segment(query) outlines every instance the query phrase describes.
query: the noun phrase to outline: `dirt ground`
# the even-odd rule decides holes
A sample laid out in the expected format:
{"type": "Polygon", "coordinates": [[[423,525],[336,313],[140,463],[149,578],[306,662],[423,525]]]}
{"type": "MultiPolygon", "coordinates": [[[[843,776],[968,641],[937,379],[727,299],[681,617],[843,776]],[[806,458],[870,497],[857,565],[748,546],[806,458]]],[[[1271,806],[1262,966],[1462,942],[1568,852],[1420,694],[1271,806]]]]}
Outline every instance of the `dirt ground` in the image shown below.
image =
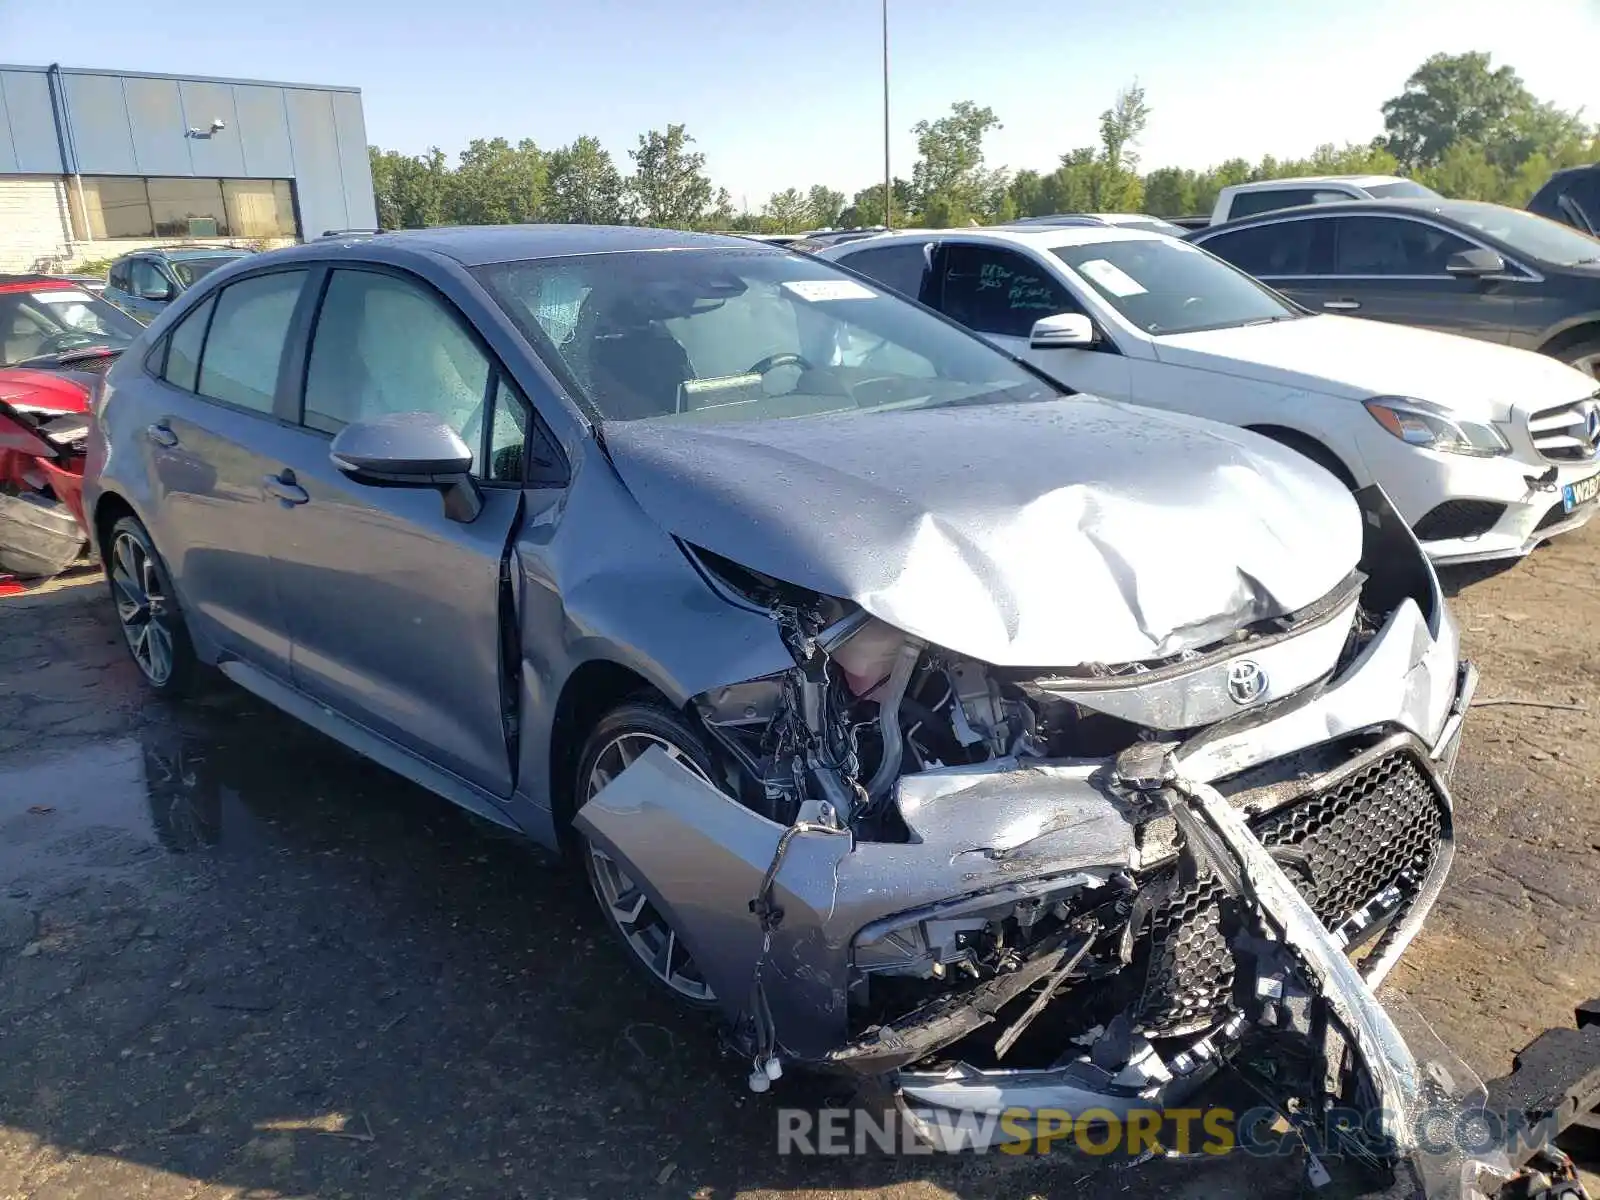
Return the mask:
{"type": "MultiPolygon", "coordinates": [[[[146,699],[118,640],[98,578],[76,577],[0,603],[0,1197],[213,1200],[224,1197],[962,1197],[1100,1194],[1202,1197],[1296,1195],[1297,1180],[1281,1166],[1152,1162],[1130,1172],[1069,1159],[779,1158],[772,1109],[781,1101],[817,1103],[790,1080],[763,1098],[746,1092],[742,1064],[719,1053],[713,1030],[636,988],[592,911],[580,877],[230,689],[201,705],[172,709],[146,699]]],[[[1431,923],[1395,976],[1446,1041],[1485,1076],[1503,1072],[1513,1051],[1600,987],[1600,830],[1593,796],[1600,758],[1600,526],[1550,545],[1507,572],[1447,578],[1486,701],[1532,700],[1565,708],[1486,703],[1472,714],[1457,787],[1459,858],[1431,923]]]]}

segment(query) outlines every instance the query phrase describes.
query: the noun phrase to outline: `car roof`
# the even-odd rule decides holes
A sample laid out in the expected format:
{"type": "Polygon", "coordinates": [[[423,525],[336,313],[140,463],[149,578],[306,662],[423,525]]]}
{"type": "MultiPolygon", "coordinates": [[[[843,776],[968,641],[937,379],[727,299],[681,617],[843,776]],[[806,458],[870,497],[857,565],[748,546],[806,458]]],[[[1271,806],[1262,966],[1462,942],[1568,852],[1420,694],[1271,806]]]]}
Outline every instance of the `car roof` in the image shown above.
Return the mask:
{"type": "Polygon", "coordinates": [[[215,257],[242,257],[250,255],[252,251],[240,248],[220,246],[216,247],[155,247],[129,253],[122,257],[157,256],[172,260],[180,260],[215,257]]]}
{"type": "Polygon", "coordinates": [[[1436,197],[1354,199],[1282,208],[1238,218],[1228,222],[1192,231],[1188,236],[1190,240],[1199,242],[1217,231],[1312,215],[1329,217],[1341,214],[1374,214],[1440,216],[1450,220],[1465,221],[1468,216],[1481,211],[1506,207],[1482,201],[1455,200],[1436,197]]]}
{"type": "Polygon", "coordinates": [[[1358,186],[1367,186],[1405,181],[1401,177],[1390,175],[1360,174],[1331,174],[1324,175],[1275,178],[1231,185],[1232,190],[1238,192],[1269,189],[1285,185],[1299,185],[1321,183],[1346,183],[1358,186]]]}
{"type": "Polygon", "coordinates": [[[899,242],[923,242],[955,238],[1011,245],[1043,251],[1081,245],[1090,245],[1116,241],[1139,241],[1158,240],[1167,235],[1140,229],[1101,224],[1063,225],[1000,226],[898,231],[847,244],[852,251],[899,242]]]}
{"type": "Polygon", "coordinates": [[[385,232],[374,236],[325,239],[277,253],[281,257],[320,257],[319,251],[375,246],[441,255],[469,267],[516,260],[549,258],[601,253],[691,249],[720,249],[780,253],[778,249],[738,235],[704,234],[646,227],[600,226],[551,224],[539,225],[459,226],[385,232]]]}

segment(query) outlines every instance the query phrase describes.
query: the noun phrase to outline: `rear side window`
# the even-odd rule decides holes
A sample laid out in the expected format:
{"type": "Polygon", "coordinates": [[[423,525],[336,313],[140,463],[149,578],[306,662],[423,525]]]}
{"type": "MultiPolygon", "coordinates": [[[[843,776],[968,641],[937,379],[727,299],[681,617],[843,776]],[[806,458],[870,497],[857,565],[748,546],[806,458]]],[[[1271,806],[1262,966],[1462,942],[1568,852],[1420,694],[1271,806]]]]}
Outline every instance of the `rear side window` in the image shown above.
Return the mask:
{"type": "Polygon", "coordinates": [[[842,257],[839,261],[901,295],[914,299],[919,298],[926,266],[925,244],[908,242],[895,245],[864,249],[842,257]]]}
{"type": "Polygon", "coordinates": [[[1295,219],[1260,225],[1206,238],[1200,243],[1207,250],[1250,274],[1260,277],[1305,276],[1326,273],[1328,256],[1325,248],[1329,238],[1330,222],[1324,219],[1295,219]]]}
{"type": "Polygon", "coordinates": [[[209,297],[180,321],[169,336],[166,360],[163,376],[168,383],[188,391],[196,391],[202,345],[215,303],[215,297],[209,297]]]}
{"type": "Polygon", "coordinates": [[[1020,253],[1000,247],[949,243],[944,251],[940,307],[949,317],[965,327],[981,333],[1022,338],[1029,337],[1034,323],[1043,317],[1063,313],[1083,313],[1083,309],[1060,282],[1043,267],[1020,253]]]}
{"type": "Polygon", "coordinates": [[[126,261],[121,261],[112,265],[108,273],[108,286],[127,293],[130,289],[129,266],[126,261]]]}
{"type": "Polygon", "coordinates": [[[306,272],[300,269],[252,277],[224,288],[218,296],[202,356],[196,391],[208,397],[262,413],[271,413],[284,346],[306,272]]]}
{"type": "Polygon", "coordinates": [[[1344,192],[1322,188],[1286,188],[1282,189],[1267,189],[1236,194],[1233,198],[1228,214],[1229,220],[1288,208],[1349,200],[1352,196],[1344,192]]]}

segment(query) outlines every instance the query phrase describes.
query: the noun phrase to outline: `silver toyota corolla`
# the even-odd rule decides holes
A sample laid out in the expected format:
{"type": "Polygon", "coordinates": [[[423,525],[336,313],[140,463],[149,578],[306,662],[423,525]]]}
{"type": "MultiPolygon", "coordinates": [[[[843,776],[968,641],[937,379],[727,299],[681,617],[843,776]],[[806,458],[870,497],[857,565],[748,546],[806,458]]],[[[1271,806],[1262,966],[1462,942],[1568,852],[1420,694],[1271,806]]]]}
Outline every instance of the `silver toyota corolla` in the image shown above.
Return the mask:
{"type": "MultiPolygon", "coordinates": [[[[1352,494],[1310,461],[1245,431],[1062,391],[942,318],[827,263],[743,240],[636,229],[528,227],[394,233],[255,256],[207,276],[158,319],[106,377],[85,493],[119,619],[138,668],[159,692],[188,689],[205,666],[474,813],[580,855],[606,920],[643,974],[686,1004],[722,1011],[761,1089],[790,1062],[881,1078],[932,1138],[939,1113],[1171,1104],[1194,1092],[1247,1039],[1298,1039],[1348,1067],[1307,1103],[1377,1099],[1385,1113],[1417,1102],[1418,1062],[1373,992],[1430,909],[1452,855],[1449,775],[1473,678],[1430,566],[1379,491],[1352,494]]],[[[1386,1120],[1374,1136],[1403,1157],[1408,1134],[1386,1120]]]]}

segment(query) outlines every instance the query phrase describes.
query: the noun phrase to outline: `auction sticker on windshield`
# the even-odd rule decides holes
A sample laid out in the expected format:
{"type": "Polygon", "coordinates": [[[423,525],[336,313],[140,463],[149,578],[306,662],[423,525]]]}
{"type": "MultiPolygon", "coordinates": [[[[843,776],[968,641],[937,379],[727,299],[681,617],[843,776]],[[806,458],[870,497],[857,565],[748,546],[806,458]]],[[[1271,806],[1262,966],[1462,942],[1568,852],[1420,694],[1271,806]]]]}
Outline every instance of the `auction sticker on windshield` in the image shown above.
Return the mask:
{"type": "Polygon", "coordinates": [[[853,280],[845,279],[830,280],[809,280],[785,281],[781,287],[800,299],[813,302],[858,299],[874,299],[877,294],[867,287],[853,280]]]}
{"type": "Polygon", "coordinates": [[[1082,263],[1078,269],[1111,295],[1122,298],[1145,294],[1147,289],[1136,280],[1111,262],[1103,259],[1092,259],[1082,263]]]}
{"type": "Polygon", "coordinates": [[[1563,490],[1563,510],[1569,513],[1578,507],[1595,501],[1600,495],[1600,473],[1565,486],[1563,490]]]}

